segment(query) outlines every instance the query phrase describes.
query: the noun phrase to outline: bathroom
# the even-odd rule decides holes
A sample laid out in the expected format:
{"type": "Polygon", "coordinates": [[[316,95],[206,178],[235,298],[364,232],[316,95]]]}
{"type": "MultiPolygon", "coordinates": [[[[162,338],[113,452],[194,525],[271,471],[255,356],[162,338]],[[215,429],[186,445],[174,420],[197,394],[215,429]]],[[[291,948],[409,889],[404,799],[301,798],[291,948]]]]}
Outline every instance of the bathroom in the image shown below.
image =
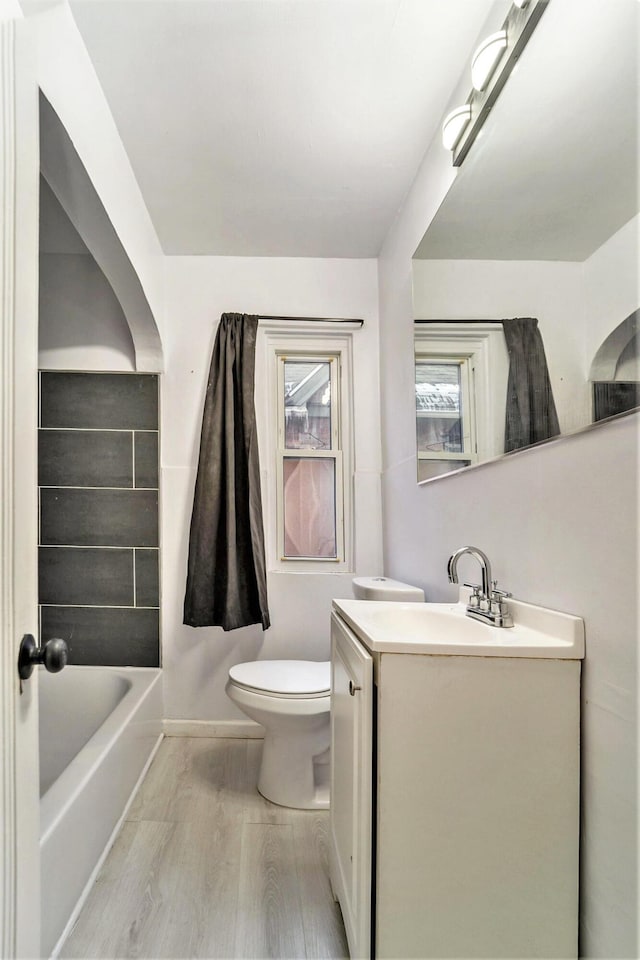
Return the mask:
{"type": "MultiPolygon", "coordinates": [[[[587,657],[583,666],[582,737],[581,956],[626,957],[636,956],[637,867],[635,857],[637,594],[636,541],[637,414],[447,479],[419,486],[416,481],[413,363],[412,257],[453,178],[450,157],[437,142],[437,128],[491,11],[487,2],[460,31],[450,65],[443,65],[437,118],[414,166],[405,178],[401,213],[389,216],[381,248],[353,255],[342,244],[312,254],[299,236],[296,247],[265,255],[257,244],[252,254],[163,252],[73,17],[72,9],[29,10],[26,23],[38,36],[38,84],[63,121],[143,285],[161,344],[161,362],[144,337],[104,328],[92,351],[70,358],[52,330],[40,368],[161,372],[161,605],[163,730],[167,739],[221,737],[245,719],[224,694],[229,667],[245,659],[328,658],[330,601],[350,594],[353,574],[385,575],[423,587],[430,602],[452,599],[446,576],[447,557],[463,543],[478,544],[489,556],[502,587],[521,600],[581,616],[586,623],[587,657]],[[361,329],[350,331],[353,377],[352,565],[331,574],[269,573],[270,631],[251,626],[225,635],[214,627],[195,630],[181,623],[189,525],[204,389],[217,321],[226,309],[262,315],[365,319],[361,329]]],[[[260,449],[264,496],[269,490],[268,450],[260,449]]],[[[257,369],[256,404],[268,385],[257,369]]],[[[28,943],[25,920],[17,923],[28,943]]]]}

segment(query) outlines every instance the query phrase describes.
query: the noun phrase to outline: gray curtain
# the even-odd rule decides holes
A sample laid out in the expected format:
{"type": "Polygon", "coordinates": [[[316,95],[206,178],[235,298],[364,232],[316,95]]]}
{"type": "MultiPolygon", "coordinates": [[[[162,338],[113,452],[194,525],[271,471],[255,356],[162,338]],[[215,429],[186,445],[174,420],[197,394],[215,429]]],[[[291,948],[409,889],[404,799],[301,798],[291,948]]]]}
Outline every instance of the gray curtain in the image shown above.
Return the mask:
{"type": "Polygon", "coordinates": [[[508,379],[505,430],[505,452],[522,448],[557,435],[560,430],[550,382],[542,338],[535,318],[515,318],[502,321],[510,361],[508,379]]]}
{"type": "Polygon", "coordinates": [[[257,623],[265,630],[270,626],[267,596],[260,480],[254,402],[255,352],[258,318],[241,314],[223,314],[216,336],[206,393],[190,535],[187,582],[184,606],[184,623],[193,626],[221,626],[225,631],[257,623]]]}

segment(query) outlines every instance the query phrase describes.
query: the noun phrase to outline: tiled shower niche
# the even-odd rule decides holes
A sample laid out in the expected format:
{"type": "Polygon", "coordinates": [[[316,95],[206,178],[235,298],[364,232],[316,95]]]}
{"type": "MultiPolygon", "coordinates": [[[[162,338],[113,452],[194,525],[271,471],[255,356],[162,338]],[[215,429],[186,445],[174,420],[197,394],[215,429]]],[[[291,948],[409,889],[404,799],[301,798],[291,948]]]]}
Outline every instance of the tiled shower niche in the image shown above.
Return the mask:
{"type": "Polygon", "coordinates": [[[60,636],[69,644],[69,663],[108,666],[159,666],[159,431],[158,378],[155,374],[40,372],[39,475],[39,589],[41,642],[60,636]]]}

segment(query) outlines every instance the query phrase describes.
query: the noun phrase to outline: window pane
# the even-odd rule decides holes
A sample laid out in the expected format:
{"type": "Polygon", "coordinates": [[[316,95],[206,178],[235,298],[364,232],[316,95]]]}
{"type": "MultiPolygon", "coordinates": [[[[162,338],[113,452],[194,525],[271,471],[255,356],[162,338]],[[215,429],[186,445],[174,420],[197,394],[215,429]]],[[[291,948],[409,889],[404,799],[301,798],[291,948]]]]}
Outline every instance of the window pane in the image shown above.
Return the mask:
{"type": "Polygon", "coordinates": [[[290,558],[337,558],[336,535],[336,519],[335,460],[327,458],[294,458],[284,457],[283,462],[284,506],[284,554],[290,558]]]}
{"type": "Polygon", "coordinates": [[[331,397],[330,362],[300,361],[285,360],[284,365],[284,409],[285,431],[284,447],[288,449],[331,449],[331,397]]]}
{"type": "Polygon", "coordinates": [[[463,414],[461,402],[461,367],[459,363],[417,361],[416,366],[416,414],[418,450],[422,452],[436,453],[441,452],[463,452],[463,414]]]}

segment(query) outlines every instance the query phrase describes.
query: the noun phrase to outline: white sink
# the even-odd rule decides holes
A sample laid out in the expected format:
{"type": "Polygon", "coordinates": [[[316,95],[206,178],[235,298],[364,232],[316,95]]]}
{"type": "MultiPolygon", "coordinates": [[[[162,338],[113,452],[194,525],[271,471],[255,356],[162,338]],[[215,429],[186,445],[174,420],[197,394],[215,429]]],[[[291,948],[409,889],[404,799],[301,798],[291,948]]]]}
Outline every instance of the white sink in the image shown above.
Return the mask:
{"type": "Polygon", "coordinates": [[[372,653],[408,653],[441,655],[515,657],[558,659],[582,659],[584,655],[584,624],[581,618],[514,600],[508,600],[508,607],[514,621],[514,627],[501,628],[480,622],[467,616],[465,601],[454,604],[390,602],[385,601],[333,600],[333,607],[355,632],[372,653]]]}

